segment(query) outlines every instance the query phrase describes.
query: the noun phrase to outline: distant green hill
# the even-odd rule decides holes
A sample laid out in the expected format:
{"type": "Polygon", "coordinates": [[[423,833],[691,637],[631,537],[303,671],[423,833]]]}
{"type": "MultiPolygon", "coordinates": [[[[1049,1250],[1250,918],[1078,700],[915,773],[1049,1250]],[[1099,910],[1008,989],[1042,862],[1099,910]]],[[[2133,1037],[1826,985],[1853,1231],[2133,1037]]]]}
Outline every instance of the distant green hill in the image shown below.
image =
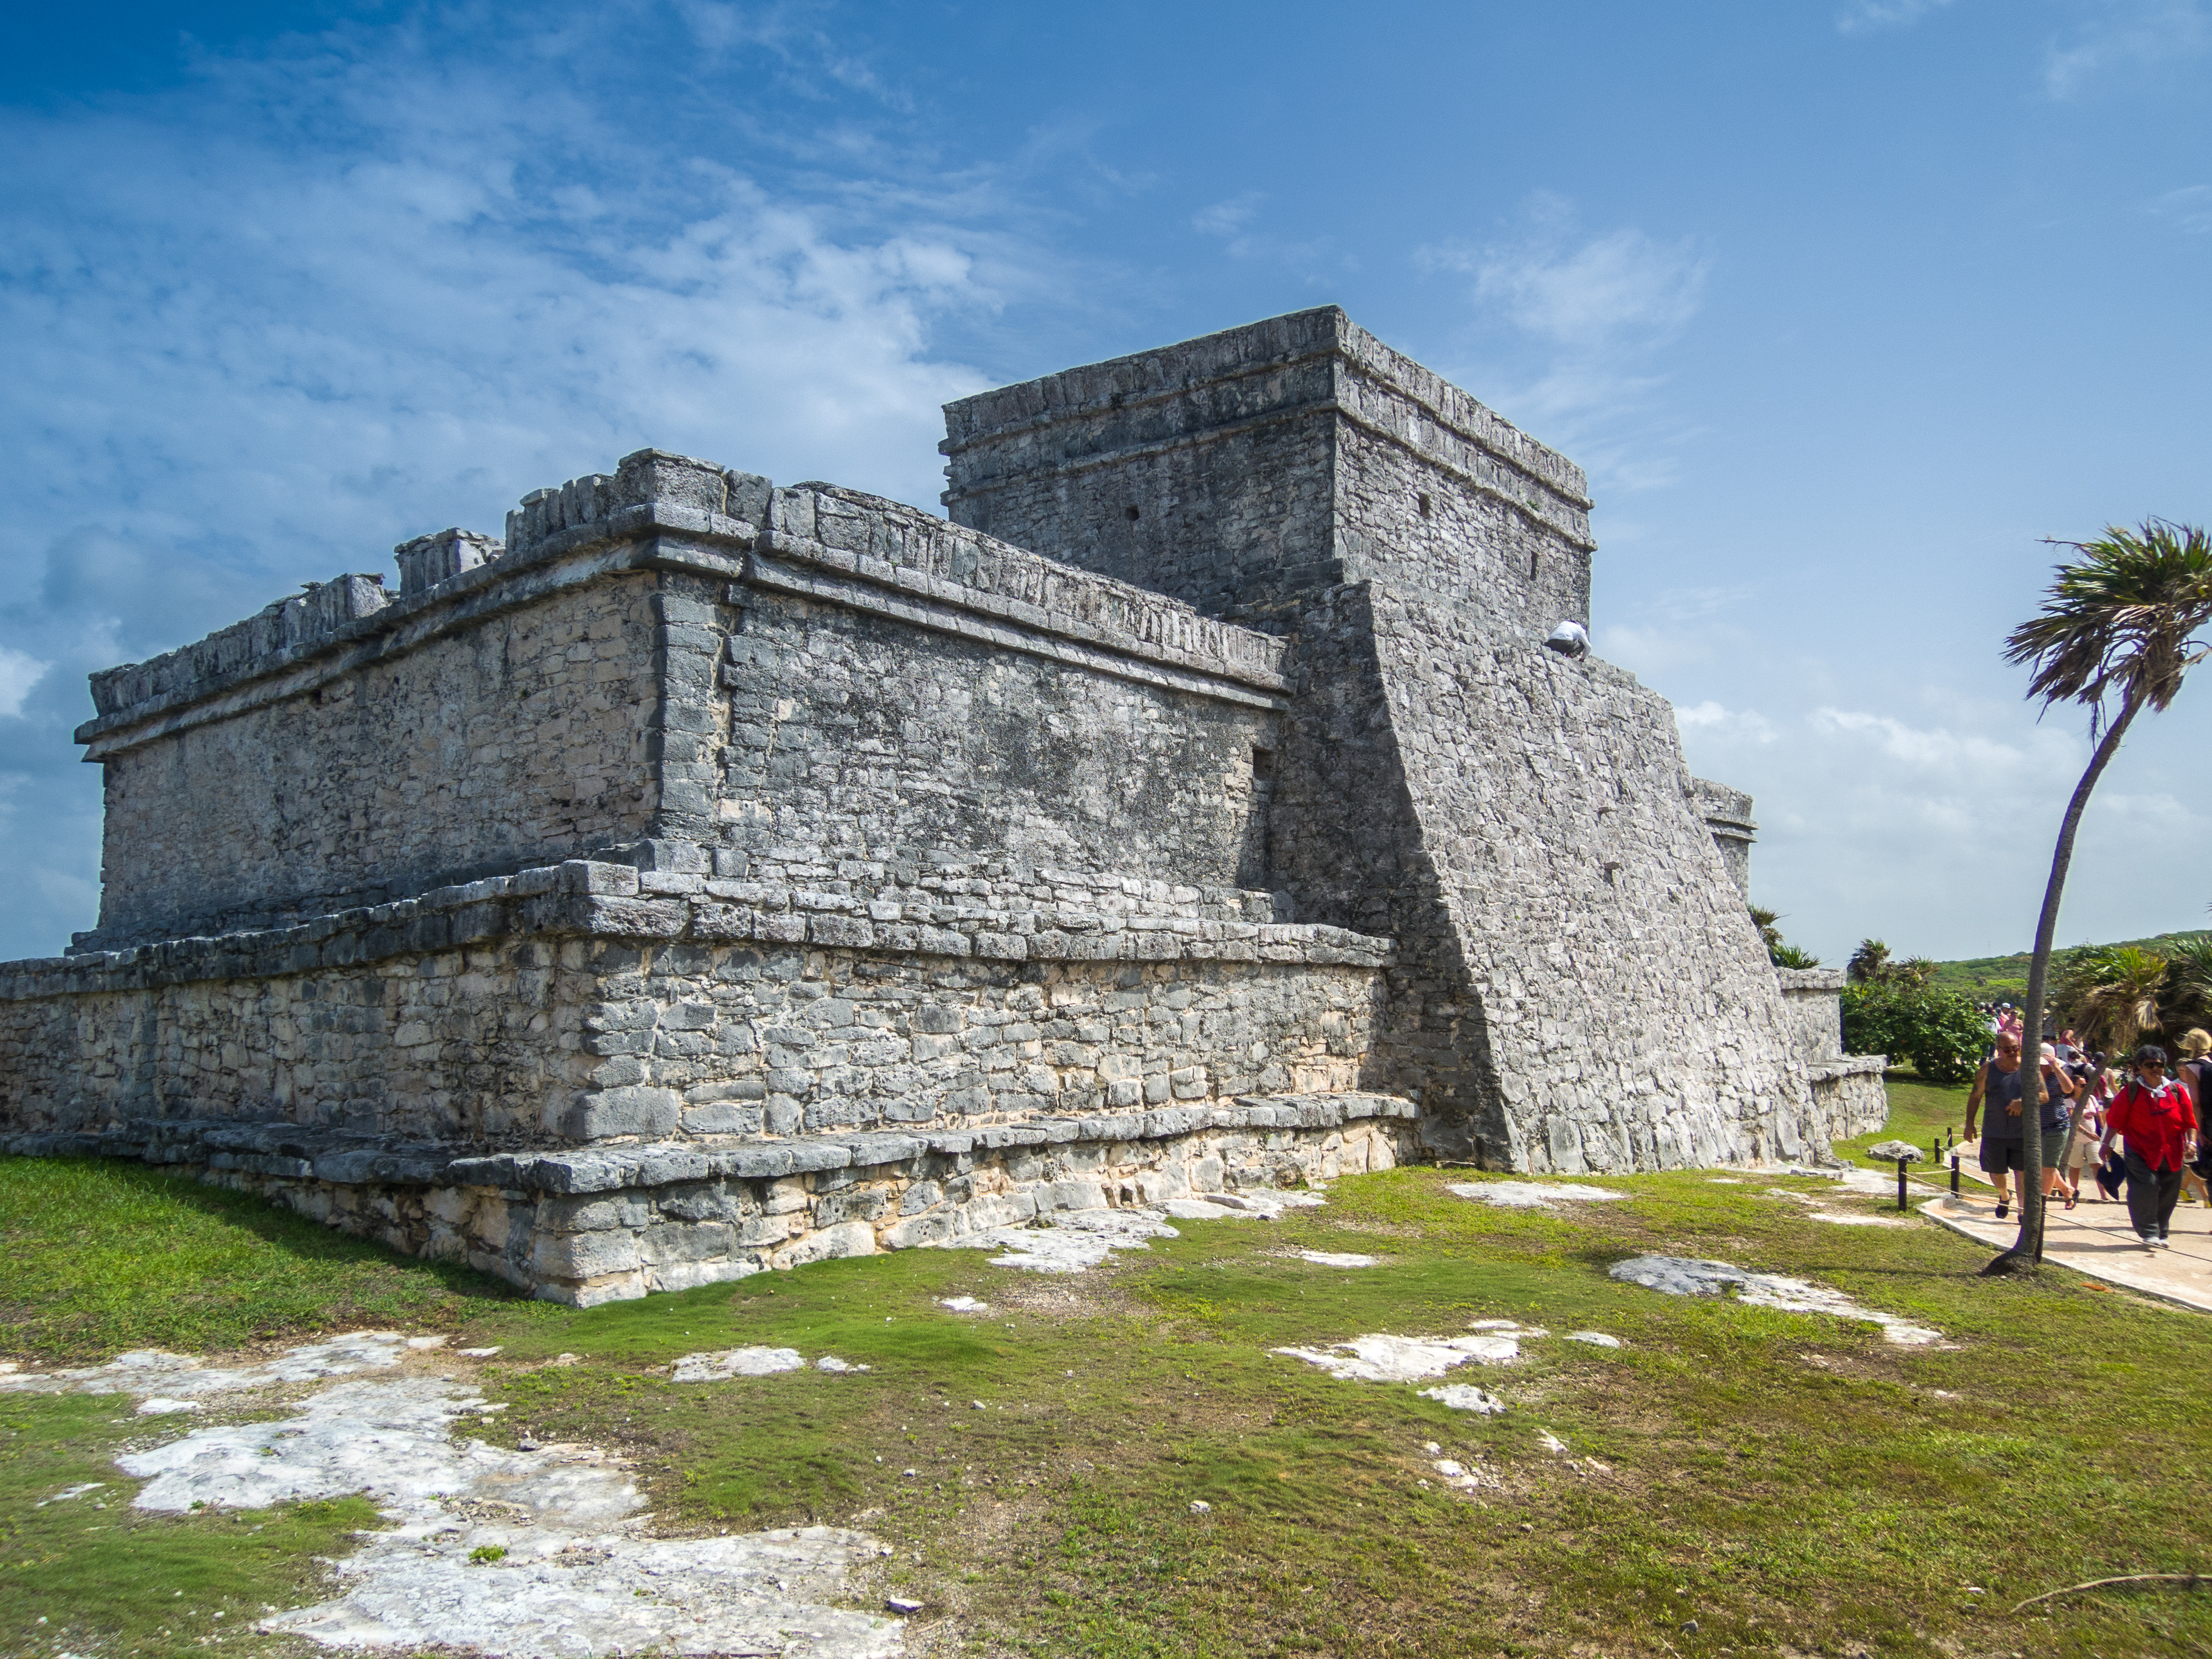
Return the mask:
{"type": "MultiPolygon", "coordinates": [[[[2019,1001],[2025,997],[2030,953],[2024,951],[2012,955],[1939,963],[1934,985],[1937,989],[1965,993],[1978,1001],[2019,1001]]],[[[2199,936],[2206,930],[2192,929],[2118,942],[2167,955],[2175,942],[2199,936]]],[[[2087,945],[2062,949],[2055,954],[2062,957],[2087,945]]]]}

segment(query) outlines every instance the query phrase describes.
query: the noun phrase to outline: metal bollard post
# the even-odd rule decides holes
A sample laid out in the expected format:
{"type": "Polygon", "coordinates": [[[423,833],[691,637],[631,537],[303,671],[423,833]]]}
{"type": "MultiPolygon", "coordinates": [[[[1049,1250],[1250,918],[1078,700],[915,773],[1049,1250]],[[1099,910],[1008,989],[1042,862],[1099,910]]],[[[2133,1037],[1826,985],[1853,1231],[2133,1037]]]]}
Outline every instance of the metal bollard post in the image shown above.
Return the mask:
{"type": "Polygon", "coordinates": [[[1959,1157],[1954,1151],[1950,1158],[1950,1189],[1952,1196],[1955,1198],[1960,1194],[1960,1167],[1959,1157]]]}
{"type": "Polygon", "coordinates": [[[1898,1193],[1898,1207],[1900,1212],[1908,1210],[1907,1187],[1907,1159],[1901,1158],[1897,1160],[1898,1193]]]}
{"type": "Polygon", "coordinates": [[[1941,1164],[1942,1153],[1942,1149],[1940,1137],[1931,1139],[1931,1162],[1941,1164]]]}

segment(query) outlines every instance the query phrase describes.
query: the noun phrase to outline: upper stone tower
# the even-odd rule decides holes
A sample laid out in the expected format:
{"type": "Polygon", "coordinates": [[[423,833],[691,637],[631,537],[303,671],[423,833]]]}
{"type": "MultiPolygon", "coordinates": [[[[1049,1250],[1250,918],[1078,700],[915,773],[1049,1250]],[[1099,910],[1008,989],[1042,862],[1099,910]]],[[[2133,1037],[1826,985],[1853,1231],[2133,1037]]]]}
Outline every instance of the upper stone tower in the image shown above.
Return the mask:
{"type": "Polygon", "coordinates": [[[947,406],[948,514],[957,523],[1184,600],[1205,613],[1279,632],[1291,626],[1287,612],[1318,589],[1369,581],[1474,608],[1510,630],[1545,634],[1563,619],[1589,623],[1591,507],[1583,471],[1448,382],[1355,325],[1340,308],[1325,306],[981,394],[947,406]]]}

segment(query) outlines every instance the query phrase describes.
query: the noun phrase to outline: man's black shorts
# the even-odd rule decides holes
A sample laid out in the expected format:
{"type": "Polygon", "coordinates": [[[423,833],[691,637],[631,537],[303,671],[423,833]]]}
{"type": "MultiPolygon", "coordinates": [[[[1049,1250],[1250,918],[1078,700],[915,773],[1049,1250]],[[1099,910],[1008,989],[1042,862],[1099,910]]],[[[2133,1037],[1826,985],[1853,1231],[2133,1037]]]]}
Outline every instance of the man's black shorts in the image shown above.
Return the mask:
{"type": "Polygon", "coordinates": [[[2011,1171],[2025,1171],[2024,1139],[1998,1139],[1985,1134],[1980,1141],[1980,1167],[1984,1172],[1993,1174],[2011,1171]]]}

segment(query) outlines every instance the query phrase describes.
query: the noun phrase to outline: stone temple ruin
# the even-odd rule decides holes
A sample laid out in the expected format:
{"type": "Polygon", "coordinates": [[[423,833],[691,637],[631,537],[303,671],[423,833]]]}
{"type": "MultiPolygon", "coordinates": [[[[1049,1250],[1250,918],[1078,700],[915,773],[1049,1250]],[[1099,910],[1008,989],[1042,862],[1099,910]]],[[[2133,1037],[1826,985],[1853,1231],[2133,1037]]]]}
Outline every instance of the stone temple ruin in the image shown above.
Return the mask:
{"type": "Polygon", "coordinates": [[[831,1256],[944,1242],[1036,1217],[1381,1168],[1421,1155],[1527,1171],[1621,1170],[1824,1156],[1826,1139],[1881,1121],[1879,1062],[1838,1059],[1834,975],[1776,973],[1745,910],[1750,800],[1687,775],[1669,705],[1617,667],[1545,646],[1562,620],[1589,623],[1590,504],[1581,471],[1327,307],[971,397],[947,408],[948,519],[824,483],[791,484],[654,450],[524,500],[499,540],[453,529],[400,546],[396,595],[375,575],[338,576],[179,651],[92,677],[96,716],[76,734],[106,776],[100,925],[64,957],[0,965],[0,1144],[14,1152],[101,1152],[182,1164],[418,1254],[465,1259],[550,1297],[586,1304],[831,1256]]]}

